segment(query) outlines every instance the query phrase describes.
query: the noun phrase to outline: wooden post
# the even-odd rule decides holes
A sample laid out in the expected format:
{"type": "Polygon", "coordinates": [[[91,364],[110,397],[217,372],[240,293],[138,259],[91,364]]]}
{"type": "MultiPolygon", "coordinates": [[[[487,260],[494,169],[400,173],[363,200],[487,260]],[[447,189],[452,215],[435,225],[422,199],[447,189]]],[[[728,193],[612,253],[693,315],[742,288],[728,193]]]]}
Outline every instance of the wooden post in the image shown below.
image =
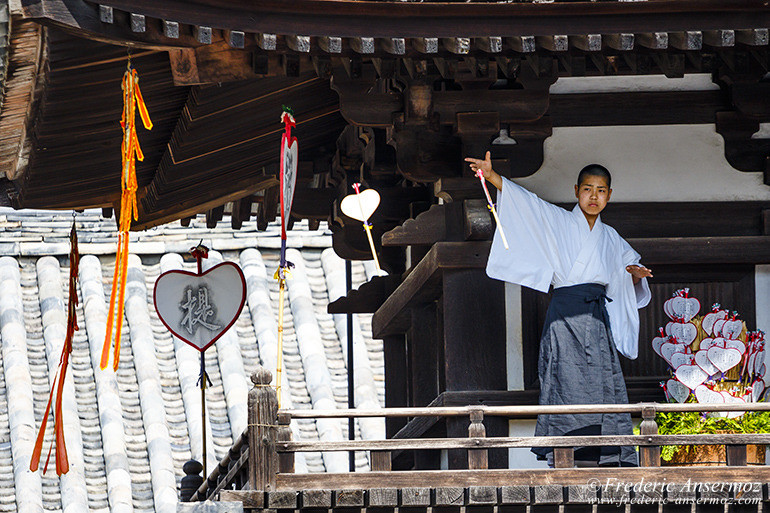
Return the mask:
{"type": "MultiPolygon", "coordinates": [[[[486,431],[483,422],[483,411],[479,410],[475,410],[470,413],[470,425],[468,429],[469,438],[473,438],[486,437],[486,431]]],[[[488,469],[488,451],[485,449],[470,449],[468,452],[468,465],[470,470],[483,469],[488,469]]]]}
{"type": "MultiPolygon", "coordinates": [[[[655,420],[656,412],[655,407],[651,405],[642,407],[642,422],[640,426],[640,435],[658,435],[658,427],[655,420]]],[[[640,466],[645,467],[656,467],[660,466],[660,446],[640,446],[640,466]]]]}
{"type": "Polygon", "coordinates": [[[747,462],[747,445],[740,445],[728,444],[725,446],[726,452],[726,462],[728,466],[746,466],[747,462]]]}
{"type": "Polygon", "coordinates": [[[554,463],[554,468],[574,468],[574,447],[556,447],[553,449],[554,463]]]}
{"type": "MultiPolygon", "coordinates": [[[[292,440],[292,432],[290,427],[291,419],[291,415],[287,413],[281,412],[278,416],[277,422],[278,426],[276,440],[280,442],[292,440]]],[[[283,473],[294,473],[295,469],[295,455],[291,452],[285,452],[278,455],[278,472],[283,473]]]]}
{"type": "Polygon", "coordinates": [[[392,471],[391,451],[370,451],[371,469],[373,471],[392,471]]]}
{"type": "Polygon", "coordinates": [[[275,446],[277,430],[277,417],[278,403],[275,390],[270,386],[272,379],[272,373],[263,367],[259,367],[251,376],[254,387],[249,391],[248,400],[248,417],[249,425],[248,429],[249,447],[249,482],[252,490],[263,491],[271,491],[275,490],[276,476],[278,468],[278,457],[275,446]]]}

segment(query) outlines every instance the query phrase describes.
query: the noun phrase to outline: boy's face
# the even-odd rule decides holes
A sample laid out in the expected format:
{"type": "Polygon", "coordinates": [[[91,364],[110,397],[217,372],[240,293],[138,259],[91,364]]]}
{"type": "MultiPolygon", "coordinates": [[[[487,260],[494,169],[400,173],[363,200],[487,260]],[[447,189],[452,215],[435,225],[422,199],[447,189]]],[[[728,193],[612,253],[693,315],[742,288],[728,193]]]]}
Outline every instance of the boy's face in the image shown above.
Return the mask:
{"type": "Polygon", "coordinates": [[[582,211],[590,215],[598,215],[605,207],[610,198],[612,190],[608,185],[604,177],[590,175],[585,175],[581,184],[575,186],[575,194],[582,211]]]}

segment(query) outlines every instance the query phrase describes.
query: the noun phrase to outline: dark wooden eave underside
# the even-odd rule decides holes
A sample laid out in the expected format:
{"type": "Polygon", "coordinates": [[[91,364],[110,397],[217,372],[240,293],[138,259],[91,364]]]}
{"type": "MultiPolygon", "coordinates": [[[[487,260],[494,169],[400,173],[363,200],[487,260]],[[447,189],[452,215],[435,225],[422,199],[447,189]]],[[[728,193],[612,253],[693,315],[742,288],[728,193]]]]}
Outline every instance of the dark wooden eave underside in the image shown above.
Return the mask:
{"type": "MultiPolygon", "coordinates": [[[[535,37],[598,35],[676,33],[694,31],[740,31],[770,27],[770,11],[763,0],[652,0],[641,2],[562,2],[542,3],[353,1],[349,0],[247,1],[202,0],[193,4],[180,0],[163,1],[143,0],[105,0],[97,3],[78,0],[24,1],[24,16],[75,31],[86,37],[117,43],[156,48],[193,47],[209,43],[212,31],[224,31],[235,48],[258,46],[268,50],[275,49],[275,35],[289,35],[288,50],[342,53],[351,49],[362,53],[383,52],[408,53],[413,49],[427,53],[439,53],[443,47],[456,52],[457,39],[472,38],[467,46],[497,53],[505,47],[524,52],[549,48],[549,41],[536,41],[535,37]]],[[[461,40],[459,52],[466,53],[465,46],[461,40]]],[[[740,34],[739,38],[752,38],[752,34],[740,34]]]]}

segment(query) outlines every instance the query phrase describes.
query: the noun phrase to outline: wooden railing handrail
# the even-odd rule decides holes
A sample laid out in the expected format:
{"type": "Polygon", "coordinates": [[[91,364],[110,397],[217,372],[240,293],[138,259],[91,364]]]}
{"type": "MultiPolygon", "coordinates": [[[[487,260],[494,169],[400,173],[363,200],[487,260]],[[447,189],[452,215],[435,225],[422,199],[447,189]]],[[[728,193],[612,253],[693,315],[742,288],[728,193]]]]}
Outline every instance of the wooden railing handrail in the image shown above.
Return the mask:
{"type": "Polygon", "coordinates": [[[382,417],[386,418],[407,417],[445,417],[468,416],[473,412],[480,411],[486,416],[521,417],[533,417],[539,414],[580,414],[603,413],[620,413],[641,414],[644,408],[652,408],[658,412],[718,412],[741,411],[770,411],[770,402],[760,402],[758,403],[653,403],[617,404],[540,405],[486,406],[482,405],[447,407],[409,407],[372,409],[366,410],[360,409],[311,410],[307,409],[280,410],[295,419],[347,418],[382,417]]]}
{"type": "Polygon", "coordinates": [[[537,447],[612,446],[626,445],[647,446],[674,445],[726,445],[770,444],[770,434],[726,434],[664,435],[615,435],[516,437],[460,438],[387,439],[383,440],[318,441],[296,441],[275,443],[278,453],[301,452],[354,451],[379,451],[445,449],[492,449],[522,447],[526,448],[537,447]]]}

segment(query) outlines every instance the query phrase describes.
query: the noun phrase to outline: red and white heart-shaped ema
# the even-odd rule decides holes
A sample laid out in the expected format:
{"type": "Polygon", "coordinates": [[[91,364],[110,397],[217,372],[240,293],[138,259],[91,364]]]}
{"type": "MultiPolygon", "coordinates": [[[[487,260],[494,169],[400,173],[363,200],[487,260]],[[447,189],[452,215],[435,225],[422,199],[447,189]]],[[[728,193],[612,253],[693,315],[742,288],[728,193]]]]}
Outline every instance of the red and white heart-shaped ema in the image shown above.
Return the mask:
{"type": "Polygon", "coordinates": [[[704,316],[701,325],[703,329],[707,335],[714,335],[714,327],[715,323],[719,320],[725,320],[729,313],[725,310],[715,310],[704,316]]]}
{"type": "Polygon", "coordinates": [[[725,372],[740,363],[742,355],[737,349],[720,347],[715,345],[709,348],[707,354],[708,354],[708,358],[720,371],[725,372]]]}
{"type": "Polygon", "coordinates": [[[245,302],[246,294],[246,282],[241,270],[234,262],[223,262],[212,267],[200,275],[188,271],[176,270],[165,272],[157,279],[154,290],[154,303],[160,319],[173,335],[200,351],[204,351],[220,338],[236,321],[245,302]]]}
{"type": "Polygon", "coordinates": [[[688,365],[681,365],[675,369],[675,375],[678,380],[689,388],[694,390],[706,380],[708,376],[697,364],[690,364],[688,365]]]}
{"type": "Polygon", "coordinates": [[[686,323],[695,317],[699,313],[700,307],[700,302],[695,298],[689,297],[675,296],[666,301],[664,305],[664,310],[672,319],[681,320],[686,323]]]}
{"type": "Polygon", "coordinates": [[[669,379],[666,383],[666,389],[670,398],[674,399],[677,403],[684,403],[690,395],[690,390],[687,386],[675,379],[669,379]]]}
{"type": "Polygon", "coordinates": [[[694,323],[688,322],[683,323],[681,322],[669,322],[666,326],[666,334],[676,339],[680,343],[690,345],[697,337],[697,328],[694,323]]]}

